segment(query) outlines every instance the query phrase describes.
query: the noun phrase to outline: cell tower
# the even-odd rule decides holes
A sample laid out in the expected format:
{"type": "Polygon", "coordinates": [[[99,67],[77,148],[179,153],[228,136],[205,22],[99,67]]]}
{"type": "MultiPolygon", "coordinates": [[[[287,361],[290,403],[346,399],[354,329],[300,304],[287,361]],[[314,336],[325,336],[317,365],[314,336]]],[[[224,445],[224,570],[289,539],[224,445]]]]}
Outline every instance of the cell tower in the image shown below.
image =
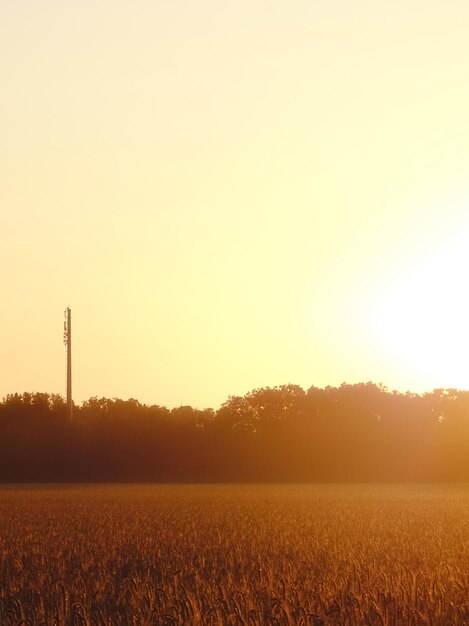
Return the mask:
{"type": "Polygon", "coordinates": [[[67,411],[70,421],[72,418],[73,409],[72,396],[72,372],[71,349],[71,309],[67,307],[64,314],[65,319],[64,324],[64,343],[67,349],[66,364],[66,387],[67,407],[67,411]]]}

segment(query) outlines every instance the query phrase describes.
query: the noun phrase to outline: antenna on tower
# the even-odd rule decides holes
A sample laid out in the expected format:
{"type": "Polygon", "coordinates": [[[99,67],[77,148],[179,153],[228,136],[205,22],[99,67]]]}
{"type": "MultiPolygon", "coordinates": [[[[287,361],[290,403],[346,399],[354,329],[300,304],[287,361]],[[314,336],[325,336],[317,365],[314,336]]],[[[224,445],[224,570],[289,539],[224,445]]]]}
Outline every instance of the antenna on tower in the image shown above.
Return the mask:
{"type": "Polygon", "coordinates": [[[71,310],[68,306],[64,313],[65,320],[64,323],[64,343],[67,349],[66,360],[66,387],[67,409],[68,416],[71,421],[73,412],[72,393],[72,372],[71,349],[71,310]]]}

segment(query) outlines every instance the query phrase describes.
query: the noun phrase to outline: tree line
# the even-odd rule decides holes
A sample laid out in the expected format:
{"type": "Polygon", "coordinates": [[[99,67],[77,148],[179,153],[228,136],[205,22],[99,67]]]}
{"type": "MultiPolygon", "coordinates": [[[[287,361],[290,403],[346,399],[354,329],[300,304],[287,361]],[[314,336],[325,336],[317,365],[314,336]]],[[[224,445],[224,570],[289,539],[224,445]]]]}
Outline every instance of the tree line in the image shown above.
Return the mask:
{"type": "Polygon", "coordinates": [[[230,396],[218,410],[182,406],[170,409],[163,406],[143,404],[134,399],[125,400],[93,397],[74,408],[73,420],[68,419],[64,399],[57,394],[29,393],[7,395],[0,404],[0,482],[278,482],[402,482],[469,481],[469,392],[452,389],[437,389],[425,394],[401,393],[369,382],[305,390],[293,384],[255,389],[242,396],[230,396]]]}

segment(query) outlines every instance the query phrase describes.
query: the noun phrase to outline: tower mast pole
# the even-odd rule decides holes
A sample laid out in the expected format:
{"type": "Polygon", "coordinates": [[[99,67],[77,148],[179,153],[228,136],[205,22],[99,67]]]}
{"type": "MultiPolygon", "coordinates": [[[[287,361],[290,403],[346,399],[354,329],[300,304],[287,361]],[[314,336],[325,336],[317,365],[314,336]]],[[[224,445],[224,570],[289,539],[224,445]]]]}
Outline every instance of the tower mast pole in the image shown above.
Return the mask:
{"type": "Polygon", "coordinates": [[[64,332],[64,342],[67,350],[66,371],[66,386],[67,408],[67,413],[70,420],[72,419],[73,412],[72,393],[72,371],[71,348],[71,310],[68,306],[65,311],[64,332]]]}

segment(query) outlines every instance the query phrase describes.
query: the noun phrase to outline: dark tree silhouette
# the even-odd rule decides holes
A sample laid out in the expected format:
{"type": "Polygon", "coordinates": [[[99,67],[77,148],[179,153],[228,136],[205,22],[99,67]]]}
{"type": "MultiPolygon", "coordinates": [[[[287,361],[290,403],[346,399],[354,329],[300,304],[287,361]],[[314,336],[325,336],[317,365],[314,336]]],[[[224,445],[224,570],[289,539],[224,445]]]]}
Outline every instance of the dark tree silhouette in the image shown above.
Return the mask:
{"type": "Polygon", "coordinates": [[[0,404],[0,480],[4,482],[117,481],[215,482],[226,481],[373,481],[469,481],[469,392],[452,389],[437,389],[427,394],[400,393],[368,382],[321,389],[313,386],[306,391],[294,384],[254,389],[243,396],[230,396],[217,411],[183,406],[170,410],[163,406],[142,404],[134,399],[125,400],[93,397],[74,408],[73,421],[68,420],[65,402],[61,396],[44,393],[10,394],[0,404]]]}

